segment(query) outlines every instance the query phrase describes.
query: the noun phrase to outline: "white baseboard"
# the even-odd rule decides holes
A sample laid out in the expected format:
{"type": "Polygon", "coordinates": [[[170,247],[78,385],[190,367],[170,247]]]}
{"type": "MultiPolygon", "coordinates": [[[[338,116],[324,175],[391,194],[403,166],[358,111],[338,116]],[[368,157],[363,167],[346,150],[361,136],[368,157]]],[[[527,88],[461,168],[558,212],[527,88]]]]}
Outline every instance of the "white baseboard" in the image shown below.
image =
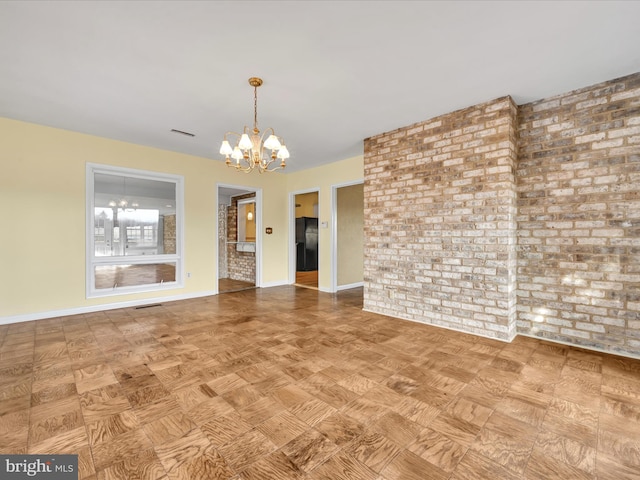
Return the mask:
{"type": "Polygon", "coordinates": [[[286,280],[280,280],[276,281],[268,282],[263,282],[260,286],[260,288],[267,288],[280,286],[289,285],[290,283],[286,280]]]}
{"type": "Polygon", "coordinates": [[[204,291],[195,293],[158,297],[119,302],[104,304],[100,304],[83,307],[78,307],[66,309],[0,317],[0,325],[8,324],[66,316],[90,313],[101,311],[132,307],[151,304],[196,298],[215,295],[215,291],[204,291]]]}
{"type": "Polygon", "coordinates": [[[362,287],[364,286],[364,282],[356,282],[356,283],[341,285],[337,286],[336,290],[338,291],[350,289],[355,288],[362,287]]]}
{"type": "Polygon", "coordinates": [[[536,339],[542,341],[564,345],[571,347],[602,353],[610,355],[619,356],[625,357],[633,359],[640,359],[640,355],[634,355],[627,352],[609,351],[605,349],[599,347],[591,346],[585,346],[575,343],[543,337],[525,333],[519,333],[516,335],[536,339]]]}
{"type": "Polygon", "coordinates": [[[505,343],[511,343],[516,336],[518,336],[514,334],[510,339],[505,339],[479,333],[472,332],[447,326],[432,323],[424,322],[415,319],[402,317],[378,312],[364,308],[363,307],[363,311],[391,317],[394,318],[405,321],[407,321],[437,328],[440,328],[464,334],[481,337],[505,343]]]}

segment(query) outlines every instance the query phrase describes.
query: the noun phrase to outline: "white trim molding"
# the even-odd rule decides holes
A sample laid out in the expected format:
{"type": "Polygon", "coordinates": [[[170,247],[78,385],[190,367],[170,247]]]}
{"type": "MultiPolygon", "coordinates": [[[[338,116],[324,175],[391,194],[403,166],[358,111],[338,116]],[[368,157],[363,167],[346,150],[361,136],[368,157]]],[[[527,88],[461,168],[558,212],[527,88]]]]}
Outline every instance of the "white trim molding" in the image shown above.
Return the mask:
{"type": "MultiPolygon", "coordinates": [[[[337,228],[337,192],[339,188],[347,187],[357,185],[364,184],[364,180],[362,179],[331,185],[331,226],[332,224],[331,238],[331,291],[334,292],[344,289],[351,288],[355,288],[347,285],[343,286],[337,286],[338,265],[337,252],[338,247],[337,228]]],[[[363,286],[365,282],[363,282],[356,286],[363,286]]]]}
{"type": "Polygon", "coordinates": [[[25,314],[0,317],[0,325],[53,318],[97,312],[118,309],[154,304],[205,297],[214,295],[214,291],[204,291],[195,293],[140,299],[106,304],[102,304],[58,310],[47,311],[25,314]]]}

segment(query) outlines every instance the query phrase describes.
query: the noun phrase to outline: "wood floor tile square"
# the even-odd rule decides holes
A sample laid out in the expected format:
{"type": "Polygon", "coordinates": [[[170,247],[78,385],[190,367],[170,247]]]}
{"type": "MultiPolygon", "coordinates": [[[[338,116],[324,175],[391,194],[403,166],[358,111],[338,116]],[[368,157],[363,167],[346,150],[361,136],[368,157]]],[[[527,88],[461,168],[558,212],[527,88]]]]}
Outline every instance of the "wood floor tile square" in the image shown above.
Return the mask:
{"type": "Polygon", "coordinates": [[[610,456],[604,453],[598,453],[596,462],[597,476],[598,480],[638,480],[638,467],[633,465],[627,465],[619,461],[619,459],[610,456]]]}
{"type": "Polygon", "coordinates": [[[555,433],[542,431],[537,437],[532,455],[539,451],[541,457],[552,458],[562,463],[580,470],[588,476],[595,476],[596,472],[596,448],[592,447],[555,433]]]}
{"type": "Polygon", "coordinates": [[[165,398],[171,394],[162,384],[158,384],[141,388],[127,394],[127,398],[133,408],[140,408],[157,402],[165,398]]]}
{"type": "Polygon", "coordinates": [[[554,457],[546,455],[538,449],[534,449],[532,452],[526,468],[525,474],[527,478],[543,479],[544,478],[557,478],[581,480],[592,479],[596,477],[570,464],[564,462],[554,457]]]}
{"type": "Polygon", "coordinates": [[[263,434],[274,444],[279,448],[305,432],[310,426],[288,411],[284,411],[273,416],[260,424],[257,428],[263,434]]]}
{"type": "Polygon", "coordinates": [[[198,429],[194,429],[183,436],[161,445],[154,446],[155,451],[167,474],[170,479],[182,480],[203,479],[207,478],[216,479],[231,479],[235,474],[229,464],[211,444],[204,434],[198,429]]]}
{"type": "Polygon", "coordinates": [[[117,381],[110,367],[107,364],[99,363],[98,364],[90,365],[74,370],[74,375],[76,383],[76,387],[79,393],[83,393],[87,391],[117,383],[117,381]]]}
{"type": "Polygon", "coordinates": [[[140,427],[137,417],[132,410],[125,410],[125,411],[99,419],[86,425],[90,445],[95,445],[106,442],[117,436],[140,427]]]}
{"type": "Polygon", "coordinates": [[[602,382],[601,391],[604,397],[640,405],[640,376],[636,379],[626,377],[610,376],[602,376],[602,382]]]}
{"type": "Polygon", "coordinates": [[[3,401],[13,399],[19,397],[27,396],[32,390],[32,386],[30,381],[17,381],[19,382],[6,384],[4,387],[0,388],[0,400],[3,401]]]}
{"type": "Polygon", "coordinates": [[[272,394],[273,397],[286,408],[291,408],[314,398],[310,393],[295,385],[289,385],[279,389],[272,394]]]}
{"type": "Polygon", "coordinates": [[[181,412],[177,413],[170,413],[156,420],[146,423],[143,428],[149,438],[154,445],[163,444],[175,438],[181,437],[186,433],[195,428],[197,426],[183,413],[181,412]]]}
{"type": "Polygon", "coordinates": [[[136,456],[127,458],[121,461],[115,463],[97,472],[97,480],[103,480],[161,479],[166,477],[166,473],[164,467],[157,457],[153,448],[139,452],[136,456]]]}
{"type": "Polygon", "coordinates": [[[188,410],[187,414],[192,421],[198,425],[202,425],[205,423],[218,416],[228,414],[234,411],[233,407],[221,397],[213,397],[188,410]]]}
{"type": "Polygon", "coordinates": [[[451,415],[479,427],[483,426],[493,412],[493,410],[463,397],[454,399],[446,408],[445,411],[451,415]]]}
{"type": "Polygon", "coordinates": [[[28,409],[31,405],[31,397],[27,394],[23,394],[25,395],[4,400],[0,400],[0,415],[5,415],[22,410],[28,409]]]}
{"type": "Polygon", "coordinates": [[[542,432],[551,432],[569,439],[572,439],[589,447],[597,447],[597,425],[592,425],[573,418],[556,413],[552,411],[548,411],[541,426],[538,428],[542,432]]]}
{"type": "Polygon", "coordinates": [[[373,432],[365,432],[352,442],[346,449],[347,452],[375,472],[379,472],[402,450],[399,446],[381,434],[373,432]]]}
{"type": "Polygon", "coordinates": [[[367,428],[368,430],[379,433],[388,438],[401,447],[405,447],[414,441],[422,429],[420,425],[413,422],[395,412],[389,412],[377,420],[367,428]]]}
{"type": "Polygon", "coordinates": [[[152,445],[148,437],[142,429],[138,428],[113,437],[104,442],[92,445],[93,458],[96,470],[101,470],[113,464],[121,461],[125,459],[137,456],[138,452],[152,448],[152,445]]]}
{"type": "MultiPolygon", "coordinates": [[[[476,452],[469,450],[464,456],[454,471],[449,478],[449,480],[482,480],[486,479],[515,480],[519,480],[524,477],[514,474],[506,469],[501,465],[487,458],[476,452]]],[[[568,479],[573,477],[558,477],[553,474],[551,475],[540,475],[527,476],[526,479],[536,480],[562,478],[568,479]]]]}
{"type": "Polygon", "coordinates": [[[326,403],[316,399],[311,399],[301,404],[297,404],[289,410],[298,418],[310,426],[314,426],[326,418],[334,414],[337,410],[326,403]]]}
{"type": "Polygon", "coordinates": [[[71,430],[67,430],[38,442],[34,442],[30,437],[29,442],[28,453],[33,454],[42,454],[42,452],[53,454],[74,454],[84,447],[89,447],[85,426],[84,425],[71,430]]]}
{"type": "Polygon", "coordinates": [[[313,480],[349,480],[353,479],[366,480],[376,480],[377,474],[353,457],[345,453],[338,453],[330,458],[329,460],[314,470],[309,478],[313,480]]]}
{"type": "Polygon", "coordinates": [[[277,449],[276,445],[271,442],[268,437],[256,430],[252,429],[226,445],[218,449],[228,464],[237,472],[244,470],[260,458],[273,452],[277,449]]]}
{"type": "Polygon", "coordinates": [[[464,446],[468,446],[472,444],[481,430],[479,426],[445,412],[441,412],[430,424],[428,427],[464,446]]]}
{"type": "Polygon", "coordinates": [[[253,426],[247,422],[236,412],[232,411],[230,413],[216,417],[200,426],[202,431],[216,448],[226,445],[253,428],[253,426]]]}
{"type": "Polygon", "coordinates": [[[60,400],[69,397],[77,397],[78,392],[77,392],[75,383],[60,383],[34,391],[31,395],[31,404],[35,406],[54,401],[60,400]]]}
{"type": "Polygon", "coordinates": [[[374,381],[360,374],[355,374],[350,376],[339,381],[337,384],[357,394],[357,395],[361,395],[365,393],[372,388],[377,385],[374,381]]]}
{"type": "Polygon", "coordinates": [[[257,401],[245,407],[238,409],[238,413],[250,424],[255,426],[265,421],[275,415],[285,410],[285,407],[278,402],[270,398],[262,398],[257,401]]]}
{"type": "Polygon", "coordinates": [[[433,430],[427,428],[420,433],[407,449],[434,465],[447,472],[452,472],[456,467],[467,451],[467,447],[461,445],[447,437],[433,430]]]}
{"type": "Polygon", "coordinates": [[[471,446],[472,449],[501,465],[511,472],[517,475],[523,474],[537,434],[536,428],[505,415],[494,412],[485,425],[480,431],[475,441],[471,446]]]}
{"type": "Polygon", "coordinates": [[[276,451],[260,459],[241,472],[240,477],[243,480],[257,480],[276,479],[299,480],[304,477],[304,472],[297,467],[285,454],[280,451],[276,451]]]}
{"type": "Polygon", "coordinates": [[[539,427],[541,425],[546,413],[546,410],[528,402],[513,398],[507,397],[497,404],[496,409],[501,412],[523,422],[535,427],[539,427]]]}
{"type": "Polygon", "coordinates": [[[385,479],[392,480],[422,480],[426,479],[435,480],[445,480],[449,477],[446,472],[411,452],[405,450],[398,454],[381,472],[385,479]]]}
{"type": "Polygon", "coordinates": [[[185,387],[172,391],[177,400],[184,410],[188,410],[196,406],[204,401],[217,396],[215,391],[205,383],[185,387]]]}
{"type": "Polygon", "coordinates": [[[263,397],[259,391],[251,385],[246,385],[241,387],[240,387],[222,394],[222,398],[235,408],[238,409],[245,407],[255,402],[263,397]]]}
{"type": "Polygon", "coordinates": [[[30,428],[29,437],[31,443],[37,443],[49,438],[84,425],[84,419],[81,412],[80,403],[77,397],[68,397],[57,401],[39,405],[31,409],[30,428]]]}
{"type": "Polygon", "coordinates": [[[616,416],[625,418],[632,422],[640,423],[640,404],[632,403],[625,401],[615,400],[611,398],[605,397],[601,404],[601,412],[616,416]]]}
{"type": "Polygon", "coordinates": [[[78,455],[78,478],[83,479],[95,475],[95,468],[93,462],[92,453],[90,448],[88,445],[80,448],[74,453],[78,455]]]}
{"type": "Polygon", "coordinates": [[[0,431],[3,435],[0,435],[0,451],[8,453],[15,452],[26,449],[29,433],[29,419],[30,413],[28,409],[23,409],[0,415],[0,431]]]}
{"type": "Polygon", "coordinates": [[[173,415],[183,413],[184,409],[179,405],[174,396],[167,396],[156,402],[140,407],[134,409],[135,414],[140,422],[141,426],[162,418],[168,415],[173,415]]]}
{"type": "Polygon", "coordinates": [[[214,379],[206,383],[212,389],[219,395],[221,395],[225,393],[247,385],[249,383],[241,377],[234,373],[214,379]]]}
{"type": "Polygon", "coordinates": [[[302,471],[309,472],[329,458],[333,454],[340,448],[317,430],[311,429],[290,442],[281,449],[294,464],[302,471]]]}
{"type": "Polygon", "coordinates": [[[634,467],[640,469],[640,430],[637,423],[630,424],[623,419],[613,418],[606,414],[602,414],[599,426],[597,450],[607,455],[611,458],[617,459],[621,464],[634,467]]]}

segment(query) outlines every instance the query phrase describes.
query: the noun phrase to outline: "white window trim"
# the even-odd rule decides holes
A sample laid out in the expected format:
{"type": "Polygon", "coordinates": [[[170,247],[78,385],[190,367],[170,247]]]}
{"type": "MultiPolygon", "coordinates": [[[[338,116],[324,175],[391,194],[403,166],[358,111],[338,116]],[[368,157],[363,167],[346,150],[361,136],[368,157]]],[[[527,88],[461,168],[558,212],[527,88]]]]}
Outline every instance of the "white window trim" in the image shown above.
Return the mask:
{"type": "Polygon", "coordinates": [[[154,292],[184,288],[184,176],[175,175],[135,169],[96,164],[87,162],[86,167],[86,223],[85,227],[86,247],[86,298],[96,298],[146,292],[154,292]],[[152,180],[172,182],[176,184],[176,254],[164,255],[153,255],[118,257],[95,257],[94,232],[94,213],[95,209],[94,194],[94,177],[96,173],[134,177],[152,180]],[[132,264],[171,263],[176,263],[176,281],[154,284],[106,289],[95,289],[94,266],[99,265],[113,265],[126,263],[132,264]]]}

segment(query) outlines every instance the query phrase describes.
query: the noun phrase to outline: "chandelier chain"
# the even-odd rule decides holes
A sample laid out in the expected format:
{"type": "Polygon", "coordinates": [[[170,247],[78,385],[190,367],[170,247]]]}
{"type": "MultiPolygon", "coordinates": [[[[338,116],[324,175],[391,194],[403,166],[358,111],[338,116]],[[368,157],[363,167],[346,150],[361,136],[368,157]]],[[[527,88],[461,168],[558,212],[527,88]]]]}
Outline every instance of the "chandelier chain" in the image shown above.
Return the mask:
{"type": "Polygon", "coordinates": [[[258,129],[257,112],[257,86],[254,86],[254,131],[256,134],[258,129]]]}

